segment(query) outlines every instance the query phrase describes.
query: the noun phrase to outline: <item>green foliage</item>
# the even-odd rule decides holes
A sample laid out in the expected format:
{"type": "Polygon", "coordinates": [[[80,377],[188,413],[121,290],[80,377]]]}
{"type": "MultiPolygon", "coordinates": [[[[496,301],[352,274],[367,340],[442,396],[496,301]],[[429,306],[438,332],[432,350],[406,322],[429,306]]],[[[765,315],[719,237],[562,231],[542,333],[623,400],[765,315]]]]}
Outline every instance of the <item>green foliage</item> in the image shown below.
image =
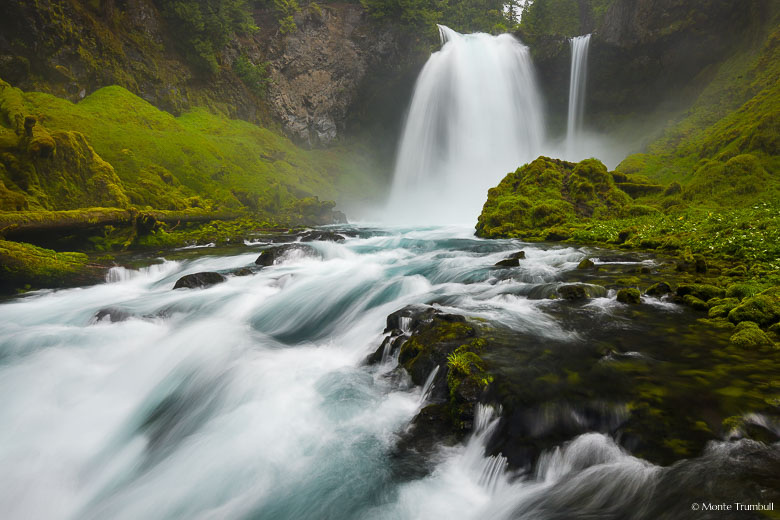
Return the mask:
{"type": "Polygon", "coordinates": [[[156,0],[173,33],[190,62],[202,72],[213,75],[218,71],[217,53],[227,44],[234,35],[249,34],[257,29],[252,18],[250,8],[246,0],[156,0]]]}
{"type": "Polygon", "coordinates": [[[27,286],[29,288],[65,286],[83,281],[90,276],[87,255],[80,253],[58,253],[54,251],[20,243],[0,240],[0,292],[7,292],[11,290],[27,286]]]}
{"type": "Polygon", "coordinates": [[[264,98],[271,81],[267,69],[269,62],[264,62],[256,65],[250,61],[248,57],[243,55],[236,58],[233,64],[233,70],[249,89],[259,97],[264,98]]]}
{"type": "Polygon", "coordinates": [[[592,20],[594,27],[598,27],[605,16],[609,7],[613,4],[615,0],[566,0],[533,0],[525,3],[522,15],[521,28],[523,35],[532,40],[541,37],[571,37],[579,35],[593,29],[583,26],[583,18],[592,20]]]}
{"type": "Polygon", "coordinates": [[[240,120],[230,120],[200,108],[175,117],[154,107],[121,87],[106,87],[95,92],[77,104],[42,93],[23,93],[14,89],[0,91],[0,104],[6,91],[21,98],[23,114],[39,114],[43,122],[35,124],[48,133],[56,145],[51,157],[33,157],[19,151],[20,138],[13,130],[0,126],[0,193],[1,209],[68,209],[87,206],[134,206],[173,210],[196,208],[206,211],[247,209],[262,213],[306,213],[294,206],[296,199],[318,196],[330,199],[343,192],[368,194],[376,190],[344,149],[305,151],[273,131],[240,120]]]}
{"type": "MultiPolygon", "coordinates": [[[[259,0],[258,3],[273,10],[280,25],[280,33],[287,34],[297,30],[297,26],[293,18],[296,13],[300,12],[300,7],[297,0],[259,0]]],[[[313,3],[315,11],[320,7],[313,3]]]]}
{"type": "Polygon", "coordinates": [[[437,34],[435,24],[442,24],[460,32],[479,32],[502,33],[511,29],[515,23],[504,11],[505,1],[500,0],[359,0],[375,19],[396,23],[408,29],[422,34],[433,41],[437,34]]]}
{"type": "Polygon", "coordinates": [[[553,227],[567,226],[582,222],[589,217],[607,218],[620,215],[630,203],[630,198],[616,187],[614,180],[603,164],[594,159],[587,159],[577,164],[542,157],[507,175],[497,187],[491,189],[477,224],[477,235],[487,237],[519,237],[523,238],[546,237],[553,227]]]}

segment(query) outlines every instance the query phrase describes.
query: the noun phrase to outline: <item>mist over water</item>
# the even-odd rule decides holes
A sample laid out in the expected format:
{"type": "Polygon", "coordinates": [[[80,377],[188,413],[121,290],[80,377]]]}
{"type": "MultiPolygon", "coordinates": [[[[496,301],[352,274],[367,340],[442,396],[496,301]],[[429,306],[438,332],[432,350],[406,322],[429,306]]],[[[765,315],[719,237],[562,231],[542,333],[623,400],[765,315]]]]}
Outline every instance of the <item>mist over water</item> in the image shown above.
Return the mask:
{"type": "Polygon", "coordinates": [[[419,75],[399,145],[391,190],[385,209],[371,218],[390,223],[475,225],[490,188],[497,185],[506,174],[542,155],[573,161],[596,157],[612,169],[638,144],[588,130],[585,118],[585,98],[590,34],[570,39],[572,55],[569,82],[569,106],[566,131],[562,136],[550,135],[546,127],[544,92],[540,89],[528,47],[510,35],[461,34],[439,25],[442,48],[431,56],[419,75]]]}

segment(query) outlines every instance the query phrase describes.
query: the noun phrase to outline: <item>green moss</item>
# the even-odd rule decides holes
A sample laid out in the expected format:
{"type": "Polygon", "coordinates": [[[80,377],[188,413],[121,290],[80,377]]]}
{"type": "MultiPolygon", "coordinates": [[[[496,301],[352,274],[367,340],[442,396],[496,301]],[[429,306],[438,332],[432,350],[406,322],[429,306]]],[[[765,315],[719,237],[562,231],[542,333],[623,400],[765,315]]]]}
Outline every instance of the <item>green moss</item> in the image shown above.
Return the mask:
{"type": "Polygon", "coordinates": [[[622,303],[629,304],[636,304],[640,303],[640,293],[638,289],[634,288],[625,288],[619,290],[617,294],[617,301],[622,303]]]}
{"type": "Polygon", "coordinates": [[[773,342],[767,334],[759,328],[758,324],[748,321],[742,321],[736,328],[734,333],[730,338],[730,343],[735,346],[742,348],[756,348],[768,346],[774,346],[773,342]]]}
{"type": "Polygon", "coordinates": [[[722,298],[726,292],[719,287],[707,284],[683,284],[677,287],[677,295],[683,297],[687,295],[691,295],[706,302],[707,301],[714,298],[722,298]]]}
{"type": "Polygon", "coordinates": [[[88,259],[86,255],[81,253],[59,253],[51,250],[39,248],[28,244],[0,240],[0,292],[11,292],[27,286],[32,288],[51,287],[59,287],[82,284],[91,281],[96,281],[100,280],[100,274],[92,267],[88,265],[88,259]]]}
{"type": "MultiPolygon", "coordinates": [[[[40,114],[37,123],[30,128],[39,137],[15,136],[13,132],[0,133],[0,160],[6,173],[1,179],[7,190],[24,196],[27,207],[54,210],[99,205],[116,207],[137,206],[158,209],[181,210],[195,207],[210,210],[234,210],[242,208],[264,214],[292,215],[301,213],[297,200],[310,197],[333,198],[341,193],[348,195],[373,193],[376,188],[345,149],[305,151],[271,130],[242,121],[227,119],[203,109],[194,109],[178,117],[159,110],[121,87],[101,88],[77,104],[42,93],[25,93],[0,84],[0,102],[12,119],[18,114],[40,114]],[[20,139],[35,144],[32,155],[18,152],[20,139]]],[[[19,205],[15,200],[7,205],[19,205]]]]}
{"type": "Polygon", "coordinates": [[[739,305],[729,312],[728,319],[734,323],[747,322],[754,322],[763,327],[768,327],[780,321],[780,291],[776,288],[772,288],[755,296],[747,298],[739,305]]]}
{"type": "Polygon", "coordinates": [[[602,163],[594,159],[588,159],[577,164],[541,157],[507,175],[497,187],[491,189],[477,225],[477,235],[487,237],[500,237],[545,238],[551,235],[569,237],[566,228],[594,215],[603,218],[617,215],[629,202],[630,198],[616,187],[613,178],[602,163]]]}

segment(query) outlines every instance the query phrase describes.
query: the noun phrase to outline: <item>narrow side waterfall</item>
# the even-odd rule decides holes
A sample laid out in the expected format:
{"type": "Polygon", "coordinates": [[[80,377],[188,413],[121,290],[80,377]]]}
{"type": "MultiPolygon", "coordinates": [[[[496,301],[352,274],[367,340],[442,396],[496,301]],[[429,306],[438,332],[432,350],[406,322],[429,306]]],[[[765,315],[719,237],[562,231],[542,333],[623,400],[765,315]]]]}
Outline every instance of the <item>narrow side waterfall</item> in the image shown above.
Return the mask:
{"type": "Polygon", "coordinates": [[[419,223],[474,223],[486,198],[487,190],[498,183],[504,175],[538,156],[544,137],[544,115],[529,50],[511,35],[460,34],[444,26],[439,26],[443,47],[432,55],[419,76],[400,144],[388,212],[391,219],[419,223]]]}
{"type": "Polygon", "coordinates": [[[587,81],[587,64],[589,45],[591,34],[570,38],[570,44],[572,56],[571,61],[566,145],[566,155],[568,159],[578,158],[580,152],[578,145],[581,141],[583,126],[586,85],[587,81]]]}

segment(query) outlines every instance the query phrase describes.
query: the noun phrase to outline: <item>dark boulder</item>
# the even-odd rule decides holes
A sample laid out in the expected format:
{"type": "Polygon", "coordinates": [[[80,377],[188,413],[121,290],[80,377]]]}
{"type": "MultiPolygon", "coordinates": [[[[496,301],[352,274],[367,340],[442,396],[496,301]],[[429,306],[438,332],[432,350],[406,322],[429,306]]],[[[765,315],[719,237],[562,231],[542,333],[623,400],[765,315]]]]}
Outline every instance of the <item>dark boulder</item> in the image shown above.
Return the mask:
{"type": "Polygon", "coordinates": [[[293,253],[298,252],[303,256],[317,256],[318,254],[317,250],[310,246],[298,243],[292,243],[269,248],[262,252],[255,262],[256,265],[267,267],[274,265],[280,262],[284,257],[293,253]]]}
{"type": "Polygon", "coordinates": [[[305,242],[318,241],[341,242],[345,241],[345,236],[341,234],[329,231],[323,231],[315,230],[306,232],[301,235],[301,240],[305,242]]]}
{"type": "Polygon", "coordinates": [[[201,288],[210,286],[225,282],[226,278],[221,274],[214,272],[202,272],[184,276],[178,280],[174,286],[174,289],[185,288],[201,288]]]}
{"type": "Polygon", "coordinates": [[[522,250],[517,252],[510,255],[504,259],[493,265],[496,267],[515,267],[519,266],[519,260],[523,260],[526,258],[525,251],[522,250]]]}
{"type": "Polygon", "coordinates": [[[672,292],[671,286],[665,282],[659,282],[650,286],[644,293],[649,296],[659,297],[668,294],[672,292]]]}

